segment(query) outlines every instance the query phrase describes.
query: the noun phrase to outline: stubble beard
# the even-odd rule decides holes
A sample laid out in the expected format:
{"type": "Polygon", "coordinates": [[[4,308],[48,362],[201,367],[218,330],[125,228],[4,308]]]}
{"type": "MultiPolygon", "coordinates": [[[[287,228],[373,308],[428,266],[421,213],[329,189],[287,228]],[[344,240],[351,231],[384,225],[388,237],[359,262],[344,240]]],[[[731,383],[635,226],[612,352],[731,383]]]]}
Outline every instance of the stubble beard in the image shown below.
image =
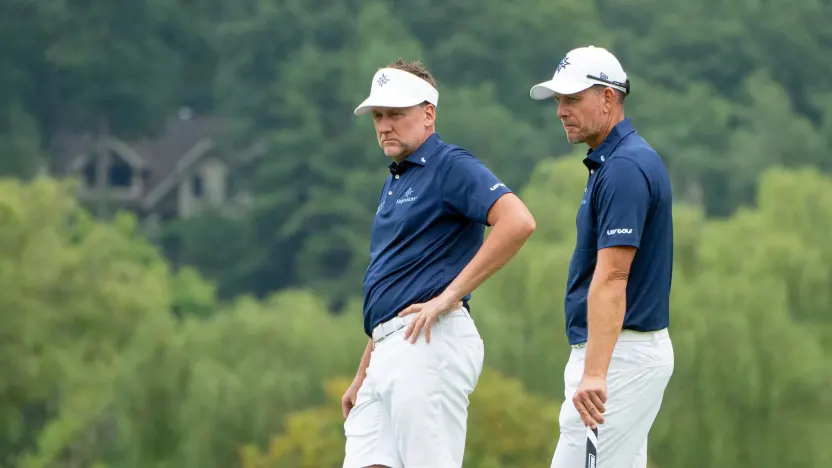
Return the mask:
{"type": "Polygon", "coordinates": [[[575,137],[570,137],[567,133],[567,140],[569,143],[574,145],[586,143],[589,140],[594,138],[601,133],[604,124],[599,121],[592,130],[588,131],[582,132],[575,137]]]}
{"type": "Polygon", "coordinates": [[[413,150],[411,145],[403,142],[399,142],[399,147],[396,149],[385,149],[384,151],[387,156],[395,160],[400,161],[406,158],[413,150]]]}

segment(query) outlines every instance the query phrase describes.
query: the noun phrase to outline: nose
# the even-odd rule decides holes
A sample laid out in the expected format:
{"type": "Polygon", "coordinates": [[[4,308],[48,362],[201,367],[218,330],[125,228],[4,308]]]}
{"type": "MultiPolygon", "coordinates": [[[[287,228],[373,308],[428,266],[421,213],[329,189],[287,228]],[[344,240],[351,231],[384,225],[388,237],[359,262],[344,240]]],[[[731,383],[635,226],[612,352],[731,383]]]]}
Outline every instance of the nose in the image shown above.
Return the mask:
{"type": "Polygon", "coordinates": [[[557,112],[558,117],[562,120],[567,118],[568,116],[568,112],[567,107],[562,101],[558,101],[557,112]]]}
{"type": "Polygon", "coordinates": [[[391,131],[392,127],[390,119],[384,116],[383,116],[376,119],[375,124],[376,130],[380,133],[386,133],[391,131]]]}

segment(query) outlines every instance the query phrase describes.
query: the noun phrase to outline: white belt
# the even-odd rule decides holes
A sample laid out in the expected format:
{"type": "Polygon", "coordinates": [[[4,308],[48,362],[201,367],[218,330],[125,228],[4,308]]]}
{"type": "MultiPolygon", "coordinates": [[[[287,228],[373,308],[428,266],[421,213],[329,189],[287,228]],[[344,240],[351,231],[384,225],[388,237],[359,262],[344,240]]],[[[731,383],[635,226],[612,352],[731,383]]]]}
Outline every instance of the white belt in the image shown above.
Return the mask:
{"type": "MultiPolygon", "coordinates": [[[[415,313],[402,317],[396,316],[389,320],[378,325],[373,329],[372,336],[374,343],[378,343],[394,333],[408,326],[417,314],[415,313]]],[[[470,318],[470,315],[466,308],[462,307],[442,314],[437,321],[441,320],[446,317],[459,317],[461,316],[470,318]]]]}
{"type": "MultiPolygon", "coordinates": [[[[657,342],[662,339],[669,337],[668,329],[665,328],[660,330],[644,332],[626,329],[622,329],[617,342],[657,342]]],[[[571,346],[573,348],[582,348],[586,347],[586,342],[582,342],[571,346]]]]}

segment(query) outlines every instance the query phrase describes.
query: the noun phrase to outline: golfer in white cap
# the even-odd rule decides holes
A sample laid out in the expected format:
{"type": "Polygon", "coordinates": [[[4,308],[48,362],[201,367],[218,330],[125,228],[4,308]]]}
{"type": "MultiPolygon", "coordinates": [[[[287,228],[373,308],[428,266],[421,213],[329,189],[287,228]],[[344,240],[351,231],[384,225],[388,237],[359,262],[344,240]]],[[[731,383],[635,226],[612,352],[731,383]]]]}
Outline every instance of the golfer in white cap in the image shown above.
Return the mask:
{"type": "Polygon", "coordinates": [[[461,468],[466,438],[468,398],[476,386],[483,364],[484,348],[469,306],[472,291],[511,259],[535,229],[534,219],[521,201],[497,177],[465,149],[443,142],[434,129],[439,98],[434,78],[421,64],[399,61],[375,72],[367,99],[356,108],[355,114],[371,114],[379,146],[391,160],[370,235],[370,261],[364,280],[364,331],[369,339],[354,380],[342,398],[346,440],[344,468],[461,468]],[[492,227],[488,240],[483,241],[486,224],[492,227]]]}
{"type": "Polygon", "coordinates": [[[578,203],[576,244],[569,268],[564,308],[567,336],[572,349],[564,374],[564,400],[559,419],[560,435],[551,468],[645,468],[647,464],[647,439],[674,367],[674,355],[669,333],[669,303],[673,254],[672,195],[670,180],[660,157],[634,129],[629,119],[624,116],[624,101],[630,90],[629,79],[618,60],[606,49],[591,46],[573,49],[560,61],[552,79],[532,87],[530,94],[535,100],[554,99],[569,142],[590,147],[583,162],[589,173],[586,187],[578,203]]]}

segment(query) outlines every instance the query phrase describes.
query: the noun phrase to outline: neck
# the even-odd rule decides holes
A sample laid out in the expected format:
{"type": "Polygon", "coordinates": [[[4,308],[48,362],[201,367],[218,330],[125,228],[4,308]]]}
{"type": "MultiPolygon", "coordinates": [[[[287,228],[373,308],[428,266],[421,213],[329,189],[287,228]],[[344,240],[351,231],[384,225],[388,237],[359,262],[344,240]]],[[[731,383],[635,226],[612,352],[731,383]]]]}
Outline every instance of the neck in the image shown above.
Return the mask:
{"type": "Polygon", "coordinates": [[[594,150],[598,148],[609,135],[617,124],[624,120],[623,112],[613,112],[604,124],[601,131],[593,138],[587,141],[587,144],[594,150]]]}

